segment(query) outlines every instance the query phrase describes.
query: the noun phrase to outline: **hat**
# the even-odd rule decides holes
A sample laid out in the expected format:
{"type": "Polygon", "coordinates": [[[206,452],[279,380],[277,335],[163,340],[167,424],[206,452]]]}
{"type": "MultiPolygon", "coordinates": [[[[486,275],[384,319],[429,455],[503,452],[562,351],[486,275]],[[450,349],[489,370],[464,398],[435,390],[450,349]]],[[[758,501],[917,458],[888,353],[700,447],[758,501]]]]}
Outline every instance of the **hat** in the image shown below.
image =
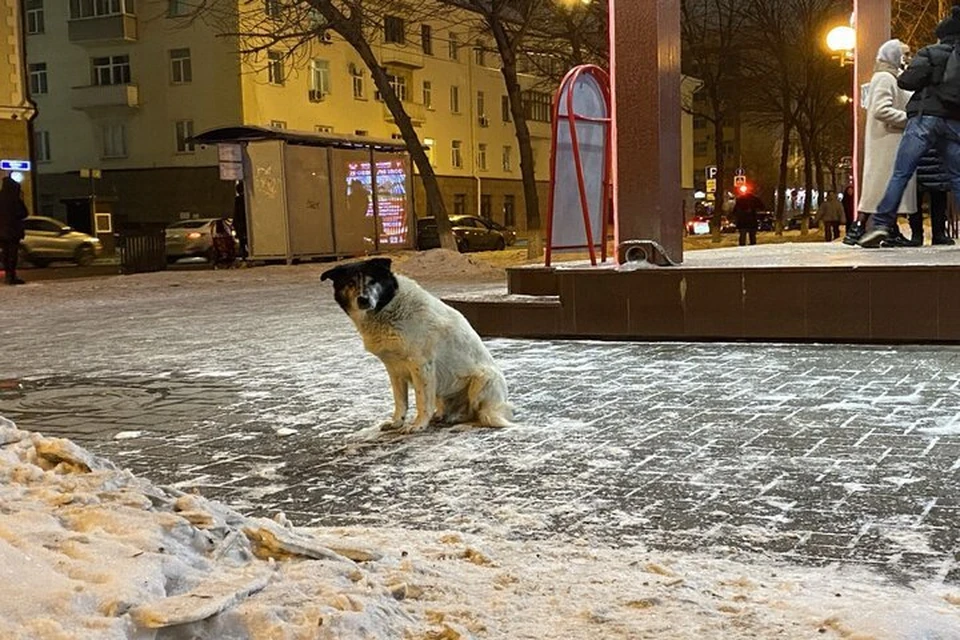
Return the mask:
{"type": "Polygon", "coordinates": [[[960,6],[954,6],[951,10],[951,15],[940,21],[935,30],[936,36],[940,39],[953,36],[960,36],[960,6]]]}

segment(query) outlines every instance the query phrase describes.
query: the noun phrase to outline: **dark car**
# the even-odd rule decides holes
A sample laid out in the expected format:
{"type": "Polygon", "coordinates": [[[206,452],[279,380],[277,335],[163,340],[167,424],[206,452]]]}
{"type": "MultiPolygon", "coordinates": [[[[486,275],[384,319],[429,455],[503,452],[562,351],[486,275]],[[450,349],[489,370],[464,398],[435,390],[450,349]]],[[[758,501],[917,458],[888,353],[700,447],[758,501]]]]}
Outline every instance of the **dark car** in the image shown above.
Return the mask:
{"type": "MultiPolygon", "coordinates": [[[[788,230],[797,230],[801,229],[804,216],[802,212],[798,212],[787,219],[784,226],[788,230]]],[[[815,222],[815,216],[811,214],[807,217],[808,223],[807,228],[812,229],[816,227],[815,222]]]]}
{"type": "MultiPolygon", "coordinates": [[[[493,250],[502,250],[513,241],[515,235],[511,230],[497,228],[494,223],[475,216],[450,216],[451,225],[458,248],[462,252],[493,250]]],[[[431,217],[417,219],[417,247],[421,250],[440,248],[436,219],[431,217]]]]}

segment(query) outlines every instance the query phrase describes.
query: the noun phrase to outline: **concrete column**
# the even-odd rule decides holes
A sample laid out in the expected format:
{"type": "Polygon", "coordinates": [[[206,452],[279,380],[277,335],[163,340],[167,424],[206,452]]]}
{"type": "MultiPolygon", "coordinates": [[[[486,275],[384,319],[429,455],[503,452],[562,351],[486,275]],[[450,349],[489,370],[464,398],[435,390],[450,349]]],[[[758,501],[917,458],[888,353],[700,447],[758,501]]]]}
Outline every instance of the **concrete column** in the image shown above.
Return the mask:
{"type": "Polygon", "coordinates": [[[854,0],[854,25],[856,32],[856,40],[853,95],[854,101],[854,163],[853,174],[855,178],[855,201],[859,202],[863,162],[863,142],[866,112],[862,109],[861,87],[869,83],[873,73],[876,57],[879,48],[885,41],[890,39],[891,9],[891,0],[854,0]]]}
{"type": "Polygon", "coordinates": [[[626,240],[654,240],[663,245],[669,257],[678,262],[682,260],[683,227],[681,181],[680,0],[610,0],[611,67],[613,91],[614,141],[614,189],[615,235],[617,244],[626,240]]]}

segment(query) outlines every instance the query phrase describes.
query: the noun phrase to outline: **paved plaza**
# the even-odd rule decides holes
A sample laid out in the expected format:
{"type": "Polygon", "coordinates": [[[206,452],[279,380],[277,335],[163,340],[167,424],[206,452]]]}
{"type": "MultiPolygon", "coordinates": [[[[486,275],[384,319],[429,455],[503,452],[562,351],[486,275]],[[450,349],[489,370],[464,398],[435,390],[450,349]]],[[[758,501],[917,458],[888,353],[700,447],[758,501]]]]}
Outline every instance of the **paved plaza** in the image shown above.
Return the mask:
{"type": "MultiPolygon", "coordinates": [[[[69,438],[153,481],[199,492],[255,515],[283,513],[296,524],[380,526],[459,530],[513,538],[580,540],[587,544],[704,551],[748,559],[753,554],[807,564],[847,563],[871,566],[900,582],[922,577],[960,585],[960,349],[939,347],[569,342],[494,340],[487,344],[505,370],[520,426],[501,430],[436,428],[411,436],[378,437],[373,428],[392,411],[388,378],[377,360],[364,352],[352,325],[336,304],[317,264],[223,272],[186,272],[37,284],[0,292],[0,413],[27,429],[69,438]]],[[[437,282],[427,286],[440,293],[491,286],[437,282]]]]}

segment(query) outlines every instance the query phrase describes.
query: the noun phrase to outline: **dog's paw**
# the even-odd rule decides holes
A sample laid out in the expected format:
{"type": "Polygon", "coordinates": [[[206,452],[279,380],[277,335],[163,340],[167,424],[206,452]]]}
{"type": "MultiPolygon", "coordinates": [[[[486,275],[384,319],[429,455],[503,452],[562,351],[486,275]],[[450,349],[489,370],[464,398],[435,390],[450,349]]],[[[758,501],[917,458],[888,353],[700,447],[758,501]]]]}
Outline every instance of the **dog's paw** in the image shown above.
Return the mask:
{"type": "Polygon", "coordinates": [[[402,431],[404,427],[404,423],[403,419],[398,420],[392,420],[381,423],[379,427],[381,431],[402,431]]]}
{"type": "Polygon", "coordinates": [[[403,434],[410,434],[418,432],[424,429],[430,422],[426,420],[416,420],[403,426],[399,431],[403,434]]]}

